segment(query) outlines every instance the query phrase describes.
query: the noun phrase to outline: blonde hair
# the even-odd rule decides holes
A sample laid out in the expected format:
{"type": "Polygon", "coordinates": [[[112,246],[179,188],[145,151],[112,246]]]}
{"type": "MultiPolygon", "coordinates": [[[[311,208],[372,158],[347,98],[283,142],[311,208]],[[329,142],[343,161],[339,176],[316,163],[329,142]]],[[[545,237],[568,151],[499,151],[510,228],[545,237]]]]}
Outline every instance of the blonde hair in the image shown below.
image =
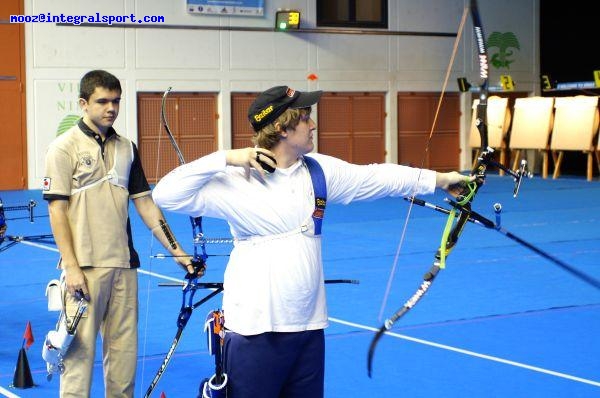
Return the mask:
{"type": "Polygon", "coordinates": [[[292,109],[288,109],[273,122],[254,134],[252,138],[252,142],[259,147],[272,150],[281,139],[280,131],[290,129],[295,129],[300,121],[300,117],[304,115],[310,115],[311,109],[310,107],[308,108],[292,109]]]}

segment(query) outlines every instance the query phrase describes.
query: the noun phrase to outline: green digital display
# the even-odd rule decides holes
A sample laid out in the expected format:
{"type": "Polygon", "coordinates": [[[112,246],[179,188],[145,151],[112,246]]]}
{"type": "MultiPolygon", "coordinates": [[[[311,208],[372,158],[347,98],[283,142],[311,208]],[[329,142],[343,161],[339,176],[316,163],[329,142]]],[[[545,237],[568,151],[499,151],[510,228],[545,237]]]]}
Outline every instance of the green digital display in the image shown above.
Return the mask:
{"type": "Polygon", "coordinates": [[[287,10],[289,11],[276,11],[276,19],[275,28],[279,30],[299,29],[300,21],[300,11],[293,11],[287,10]]]}

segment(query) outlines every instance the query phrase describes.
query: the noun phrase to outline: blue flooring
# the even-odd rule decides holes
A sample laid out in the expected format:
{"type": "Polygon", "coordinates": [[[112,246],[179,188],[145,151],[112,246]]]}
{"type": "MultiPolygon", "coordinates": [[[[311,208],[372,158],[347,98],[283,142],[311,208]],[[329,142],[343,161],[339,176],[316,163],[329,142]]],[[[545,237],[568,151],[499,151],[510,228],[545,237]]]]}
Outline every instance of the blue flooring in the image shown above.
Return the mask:
{"type": "MultiPolygon", "coordinates": [[[[600,397],[600,291],[494,230],[469,224],[425,298],[382,338],[376,352],[372,379],[366,375],[367,351],[375,329],[382,323],[378,316],[409,205],[403,199],[384,199],[372,202],[356,203],[346,206],[329,205],[325,216],[323,253],[326,278],[348,278],[361,280],[359,285],[327,285],[331,325],[326,332],[326,394],[327,398],[397,396],[424,397],[600,397]]],[[[476,197],[473,209],[494,220],[493,203],[502,203],[501,226],[589,276],[600,280],[599,254],[600,250],[600,184],[577,178],[525,180],[518,198],[512,198],[512,179],[491,175],[476,197]]],[[[45,333],[54,327],[56,314],[47,311],[44,293],[47,281],[59,275],[55,267],[58,257],[51,243],[40,242],[45,248],[19,243],[0,253],[0,315],[4,323],[0,331],[0,396],[41,397],[58,396],[58,379],[47,381],[40,353],[45,333]],[[30,320],[36,340],[27,353],[35,387],[26,389],[10,388],[25,326],[30,320]]],[[[182,296],[179,288],[157,286],[168,278],[182,278],[179,270],[170,259],[151,259],[149,254],[162,252],[136,214],[132,216],[133,237],[143,262],[140,278],[140,339],[136,396],[143,396],[173,339],[182,296]]],[[[442,232],[445,215],[413,205],[384,314],[389,316],[413,294],[430,266],[442,232]]],[[[202,329],[206,313],[220,304],[219,296],[195,310],[176,351],[153,396],[195,397],[200,381],[214,372],[202,329]]],[[[7,212],[10,236],[50,234],[46,205],[39,191],[2,191],[0,197],[6,206],[26,204],[31,198],[37,202],[35,222],[30,224],[24,211],[7,212]]],[[[192,249],[188,217],[166,214],[180,242],[190,238],[188,250],[192,249]]],[[[221,281],[227,257],[211,257],[205,281],[221,281]]],[[[205,219],[204,229],[208,237],[228,236],[227,226],[219,220],[205,219]]],[[[101,362],[97,356],[92,397],[103,397],[101,362]]],[[[227,254],[229,245],[209,245],[209,253],[227,254]]],[[[443,194],[423,198],[444,206],[443,194]]],[[[197,291],[196,300],[208,292],[197,291]]]]}

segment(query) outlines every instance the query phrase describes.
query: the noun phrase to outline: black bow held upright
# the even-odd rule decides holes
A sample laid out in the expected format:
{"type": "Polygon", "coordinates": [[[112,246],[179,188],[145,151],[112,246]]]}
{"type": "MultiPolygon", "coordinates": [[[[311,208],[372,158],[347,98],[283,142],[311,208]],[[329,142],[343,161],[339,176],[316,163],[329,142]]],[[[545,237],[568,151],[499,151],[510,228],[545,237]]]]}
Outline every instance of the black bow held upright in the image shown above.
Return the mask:
{"type": "MultiPolygon", "coordinates": [[[[194,251],[192,259],[192,265],[196,273],[201,270],[204,270],[206,265],[206,261],[208,257],[206,250],[202,227],[202,217],[193,217],[189,217],[191,224],[194,242],[199,244],[201,248],[201,254],[198,253],[196,243],[194,246],[194,251]]],[[[183,154],[178,145],[172,133],[167,120],[166,113],[167,96],[170,92],[171,88],[170,86],[164,93],[162,98],[160,115],[162,123],[169,139],[177,155],[180,166],[186,163],[183,154]]],[[[185,279],[192,279],[193,275],[187,274],[185,279]]]]}
{"type": "MultiPolygon", "coordinates": [[[[205,246],[207,239],[204,238],[202,227],[202,217],[190,217],[194,242],[194,252],[192,258],[192,265],[194,269],[194,273],[187,273],[185,277],[185,281],[182,286],[182,302],[179,314],[177,320],[177,332],[167,353],[162,363],[143,397],[150,397],[153,391],[163,374],[177,346],[193,310],[216,295],[223,291],[223,283],[200,283],[198,280],[198,272],[205,269],[208,256],[205,246]],[[193,302],[194,295],[197,289],[213,289],[213,291],[196,303],[193,302]],[[201,246],[201,253],[198,253],[197,246],[201,246]]],[[[161,121],[178,157],[180,165],[186,164],[183,155],[169,127],[166,116],[166,101],[171,88],[169,87],[163,94],[161,106],[161,121]]],[[[225,242],[227,239],[219,239],[219,242],[225,242]]]]}
{"type": "Polygon", "coordinates": [[[445,267],[446,258],[457,243],[465,225],[471,218],[471,205],[478,191],[485,181],[488,166],[495,166],[504,170],[515,179],[515,187],[513,193],[516,197],[523,176],[528,174],[525,170],[526,163],[522,163],[521,169],[517,171],[510,170],[496,162],[493,158],[493,149],[488,147],[487,112],[488,86],[488,58],[485,38],[476,0],[470,0],[470,12],[472,19],[478,54],[478,61],[481,83],[479,87],[479,104],[476,110],[476,125],[481,137],[481,148],[480,155],[470,174],[476,178],[471,182],[465,183],[459,188],[460,192],[456,198],[456,202],[452,202],[453,206],[452,210],[448,211],[448,217],[444,231],[442,235],[441,244],[434,257],[433,265],[425,274],[420,285],[414,294],[390,317],[386,319],[372,340],[368,352],[368,373],[371,377],[373,358],[377,344],[385,332],[391,329],[394,324],[398,320],[414,307],[427,292],[440,270],[445,267]]]}

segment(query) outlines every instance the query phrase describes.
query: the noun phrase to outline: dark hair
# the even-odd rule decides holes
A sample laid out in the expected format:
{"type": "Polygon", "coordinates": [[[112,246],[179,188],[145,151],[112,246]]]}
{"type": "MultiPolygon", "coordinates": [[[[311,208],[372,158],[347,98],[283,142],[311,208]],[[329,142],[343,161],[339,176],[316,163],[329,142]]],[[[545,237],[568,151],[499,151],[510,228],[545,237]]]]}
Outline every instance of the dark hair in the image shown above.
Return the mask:
{"type": "Polygon", "coordinates": [[[97,87],[101,87],[111,91],[117,91],[122,92],[120,81],[112,74],[103,70],[94,70],[85,74],[80,81],[80,90],[79,97],[87,101],[94,92],[97,87]]]}

